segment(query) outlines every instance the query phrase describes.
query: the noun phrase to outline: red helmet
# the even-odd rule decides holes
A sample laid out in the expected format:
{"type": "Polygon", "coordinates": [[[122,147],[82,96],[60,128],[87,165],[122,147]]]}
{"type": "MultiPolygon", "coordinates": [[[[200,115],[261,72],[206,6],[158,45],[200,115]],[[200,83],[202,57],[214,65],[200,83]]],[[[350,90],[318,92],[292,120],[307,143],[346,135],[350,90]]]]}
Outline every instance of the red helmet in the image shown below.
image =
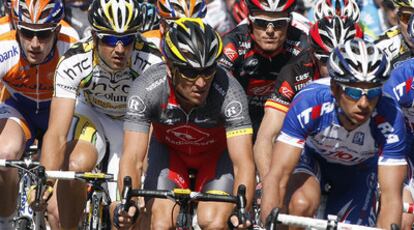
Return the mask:
{"type": "Polygon", "coordinates": [[[255,11],[274,12],[274,13],[279,12],[292,12],[294,9],[296,4],[296,0],[245,0],[247,6],[249,10],[249,12],[255,11]]]}
{"type": "Polygon", "coordinates": [[[310,44],[314,51],[315,56],[319,59],[323,57],[327,60],[329,56],[333,49],[351,39],[356,38],[362,38],[363,34],[362,30],[357,23],[355,23],[352,19],[345,17],[334,16],[332,17],[327,17],[323,18],[315,23],[311,28],[309,32],[310,44]]]}
{"type": "Polygon", "coordinates": [[[248,17],[249,11],[249,10],[247,6],[245,0],[236,0],[232,8],[232,16],[234,20],[237,24],[239,23],[248,17]]]}

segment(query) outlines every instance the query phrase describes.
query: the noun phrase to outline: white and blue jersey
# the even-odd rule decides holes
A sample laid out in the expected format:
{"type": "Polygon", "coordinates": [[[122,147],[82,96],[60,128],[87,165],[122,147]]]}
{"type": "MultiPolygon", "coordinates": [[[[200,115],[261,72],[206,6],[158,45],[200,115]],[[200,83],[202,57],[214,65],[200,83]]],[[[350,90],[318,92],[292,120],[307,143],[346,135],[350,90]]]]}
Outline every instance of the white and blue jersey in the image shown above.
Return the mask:
{"type": "Polygon", "coordinates": [[[340,111],[331,92],[330,85],[330,78],[319,80],[305,88],[296,95],[287,114],[278,140],[299,147],[303,148],[305,144],[309,147],[314,150],[330,163],[336,163],[346,165],[355,165],[360,163],[379,154],[380,158],[379,164],[405,164],[405,140],[406,132],[403,115],[394,101],[390,98],[386,96],[381,97],[370,119],[359,127],[351,131],[347,131],[340,123],[338,117],[340,111]]]}
{"type": "Polygon", "coordinates": [[[307,86],[296,95],[285,118],[281,133],[278,138],[279,141],[304,149],[294,173],[304,173],[317,177],[323,192],[328,183],[331,188],[328,194],[324,215],[331,214],[337,215],[340,221],[369,226],[374,226],[376,222],[377,178],[377,171],[378,165],[405,165],[406,133],[403,114],[394,100],[386,95],[381,96],[371,118],[360,126],[351,131],[346,130],[341,124],[338,117],[341,112],[331,91],[329,77],[316,81],[307,86]]]}
{"type": "Polygon", "coordinates": [[[413,84],[414,74],[414,59],[408,59],[396,67],[391,73],[391,78],[384,84],[383,91],[395,99],[400,106],[403,112],[405,118],[407,129],[408,134],[406,139],[408,148],[407,151],[408,152],[407,157],[409,167],[408,170],[407,180],[407,184],[411,181],[409,188],[414,198],[414,185],[413,181],[414,175],[414,156],[413,152],[414,128],[414,88],[413,84]]]}

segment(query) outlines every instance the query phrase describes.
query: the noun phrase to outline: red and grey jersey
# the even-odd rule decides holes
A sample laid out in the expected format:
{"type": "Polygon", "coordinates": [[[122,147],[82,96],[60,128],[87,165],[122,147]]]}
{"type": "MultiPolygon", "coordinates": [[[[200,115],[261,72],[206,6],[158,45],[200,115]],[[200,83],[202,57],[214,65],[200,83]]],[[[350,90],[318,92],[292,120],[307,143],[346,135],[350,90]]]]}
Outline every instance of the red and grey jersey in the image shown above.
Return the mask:
{"type": "Polygon", "coordinates": [[[189,112],[184,111],[180,106],[176,99],[175,91],[167,74],[165,64],[157,64],[152,66],[139,77],[135,80],[128,97],[128,108],[125,118],[124,129],[137,132],[149,132],[150,123],[153,125],[153,133],[159,142],[166,145],[170,150],[183,155],[183,157],[188,157],[196,155],[223,152],[227,147],[226,137],[228,138],[241,135],[252,134],[251,122],[249,117],[246,96],[242,88],[234,78],[228,76],[228,72],[217,66],[217,71],[211,86],[206,102],[202,105],[193,109],[189,112]]]}
{"type": "Polygon", "coordinates": [[[264,114],[264,104],[274,90],[275,82],[279,75],[280,70],[288,63],[291,58],[298,55],[301,50],[306,46],[306,34],[302,31],[292,26],[288,27],[287,38],[283,46],[273,54],[264,53],[256,44],[250,32],[250,25],[246,23],[240,24],[223,38],[223,54],[219,61],[221,65],[233,73],[236,78],[241,84],[248,96],[250,115],[254,124],[260,122],[264,114]]]}
{"type": "Polygon", "coordinates": [[[300,90],[309,83],[320,78],[320,74],[319,67],[310,49],[306,49],[297,56],[292,59],[286,66],[282,68],[280,75],[276,80],[275,89],[270,98],[265,102],[265,108],[270,108],[278,110],[286,113],[293,98],[297,93],[300,90]]]}

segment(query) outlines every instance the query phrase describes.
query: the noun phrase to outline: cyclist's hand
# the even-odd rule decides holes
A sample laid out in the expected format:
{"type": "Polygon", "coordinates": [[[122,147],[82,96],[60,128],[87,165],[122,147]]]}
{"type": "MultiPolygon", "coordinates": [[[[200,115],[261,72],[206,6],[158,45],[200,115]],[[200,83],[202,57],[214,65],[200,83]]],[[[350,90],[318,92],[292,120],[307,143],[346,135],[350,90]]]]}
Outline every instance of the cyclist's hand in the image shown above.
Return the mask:
{"type": "Polygon", "coordinates": [[[237,213],[233,213],[230,217],[229,221],[230,227],[230,229],[245,229],[253,225],[248,215],[246,214],[245,218],[244,216],[245,222],[246,223],[241,223],[240,218],[239,218],[237,213]]]}
{"type": "Polygon", "coordinates": [[[36,185],[32,185],[34,186],[31,186],[28,192],[28,198],[27,202],[31,205],[30,206],[33,210],[34,211],[42,211],[46,210],[48,200],[49,200],[53,193],[53,187],[50,185],[45,185],[44,188],[42,195],[41,193],[41,198],[38,200],[36,200],[36,195],[37,189],[38,189],[36,185]]]}
{"type": "Polygon", "coordinates": [[[139,211],[136,205],[131,205],[128,210],[128,212],[124,211],[121,204],[118,204],[114,212],[114,225],[119,229],[127,229],[133,225],[134,225],[138,216],[139,212],[139,211]]]}

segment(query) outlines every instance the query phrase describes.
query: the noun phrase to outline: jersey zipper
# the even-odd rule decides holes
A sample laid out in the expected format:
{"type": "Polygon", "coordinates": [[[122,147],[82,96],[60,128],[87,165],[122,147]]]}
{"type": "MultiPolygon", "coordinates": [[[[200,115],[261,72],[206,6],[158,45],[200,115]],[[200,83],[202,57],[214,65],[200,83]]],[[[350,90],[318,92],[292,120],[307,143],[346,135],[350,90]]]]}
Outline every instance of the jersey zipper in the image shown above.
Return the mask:
{"type": "Polygon", "coordinates": [[[40,113],[39,112],[39,65],[37,65],[36,68],[36,100],[37,98],[36,103],[36,114],[40,113]]]}

